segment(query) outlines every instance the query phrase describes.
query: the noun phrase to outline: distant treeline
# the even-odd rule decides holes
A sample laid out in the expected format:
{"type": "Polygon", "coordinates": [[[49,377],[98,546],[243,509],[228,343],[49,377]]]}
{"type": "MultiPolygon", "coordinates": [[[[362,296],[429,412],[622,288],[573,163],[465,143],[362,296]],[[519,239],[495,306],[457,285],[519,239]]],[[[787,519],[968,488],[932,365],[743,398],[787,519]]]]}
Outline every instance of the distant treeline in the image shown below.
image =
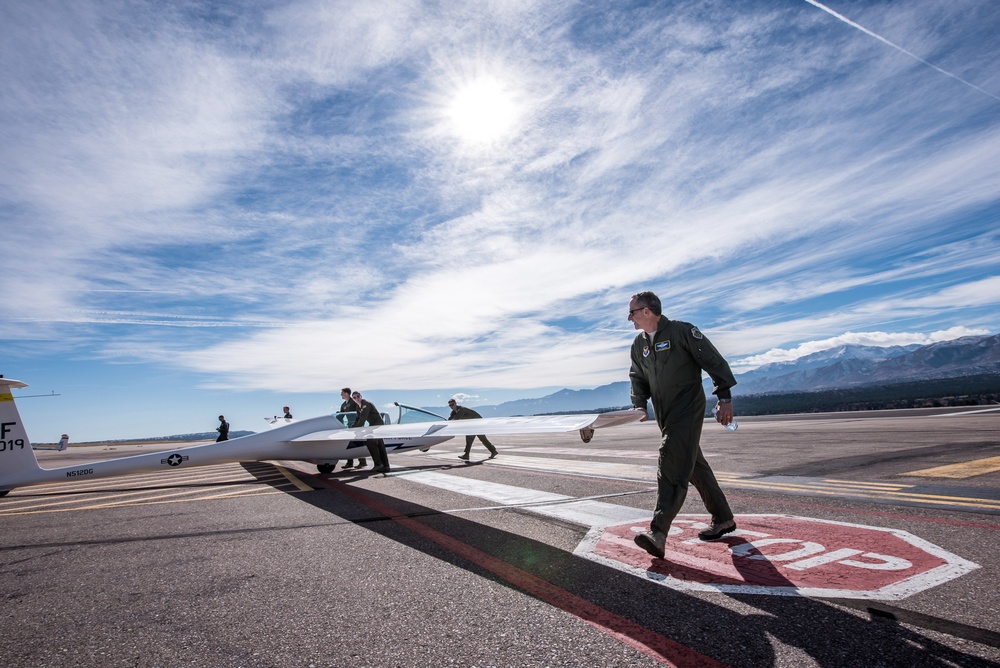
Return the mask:
{"type": "Polygon", "coordinates": [[[836,412],[997,404],[1000,400],[1000,374],[984,374],[955,378],[872,385],[804,393],[736,395],[734,399],[738,415],[764,415],[818,412],[836,412]]]}
{"type": "MultiPolygon", "coordinates": [[[[811,392],[735,395],[734,400],[737,415],[766,415],[820,412],[837,412],[1000,404],[1000,374],[983,374],[954,378],[884,384],[811,392]]],[[[627,405],[576,411],[564,411],[563,414],[611,412],[631,408],[627,405]]],[[[714,397],[710,394],[707,398],[706,417],[715,405],[714,397]]]]}

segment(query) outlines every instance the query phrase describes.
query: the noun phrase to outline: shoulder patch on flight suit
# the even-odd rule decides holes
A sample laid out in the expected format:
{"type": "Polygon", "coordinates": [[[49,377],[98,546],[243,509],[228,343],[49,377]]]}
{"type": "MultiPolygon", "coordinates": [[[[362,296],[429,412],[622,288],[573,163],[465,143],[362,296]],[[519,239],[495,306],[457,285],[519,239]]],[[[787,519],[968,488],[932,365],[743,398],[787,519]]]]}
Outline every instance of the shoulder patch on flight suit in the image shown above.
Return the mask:
{"type": "Polygon", "coordinates": [[[665,341],[661,342],[655,344],[655,351],[658,352],[670,349],[670,340],[665,341]]]}
{"type": "Polygon", "coordinates": [[[697,326],[693,326],[691,330],[691,333],[694,338],[699,340],[703,339],[703,334],[702,334],[697,326]]]}
{"type": "Polygon", "coordinates": [[[647,344],[643,349],[643,358],[648,357],[650,352],[649,347],[647,344]]]}

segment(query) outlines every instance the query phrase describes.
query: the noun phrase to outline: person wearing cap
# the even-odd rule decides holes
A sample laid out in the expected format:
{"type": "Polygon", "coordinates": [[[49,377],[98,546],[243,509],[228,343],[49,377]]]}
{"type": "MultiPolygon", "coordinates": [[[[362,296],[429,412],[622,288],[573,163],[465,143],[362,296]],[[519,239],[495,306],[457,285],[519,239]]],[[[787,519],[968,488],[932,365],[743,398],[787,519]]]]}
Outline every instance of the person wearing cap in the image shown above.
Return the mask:
{"type": "MultiPolygon", "coordinates": [[[[372,426],[382,426],[384,422],[375,405],[363,398],[360,392],[355,391],[351,396],[359,407],[357,417],[351,428],[355,428],[367,425],[372,426]]],[[[388,473],[390,469],[383,439],[367,439],[366,444],[373,461],[373,473],[388,473]]]]}
{"type": "Polygon", "coordinates": [[[225,419],[223,415],[219,415],[218,418],[220,422],[220,426],[215,430],[219,432],[219,435],[216,442],[219,442],[228,440],[228,435],[230,427],[229,423],[225,419]]]}
{"type": "MultiPolygon", "coordinates": [[[[453,398],[449,400],[448,404],[451,409],[449,420],[472,419],[480,419],[483,417],[479,413],[471,409],[457,404],[457,400],[453,398]]],[[[467,435],[464,454],[458,456],[461,460],[470,460],[471,446],[477,436],[490,452],[490,459],[494,459],[499,453],[485,435],[467,435]]]]}
{"type": "MultiPolygon", "coordinates": [[[[343,400],[339,412],[344,413],[351,412],[355,413],[355,418],[360,411],[360,407],[356,401],[351,397],[351,390],[348,386],[341,389],[341,396],[343,400]]],[[[359,457],[357,469],[365,468],[367,465],[367,460],[363,457],[359,457]]],[[[342,469],[350,469],[355,467],[354,459],[348,459],[342,469]]]]}
{"type": "Polygon", "coordinates": [[[639,332],[631,346],[631,399],[634,408],[645,413],[641,421],[648,419],[647,402],[651,399],[656,420],[661,432],[657,479],[657,498],[650,530],[636,535],[634,542],[655,557],[664,558],[665,540],[671,524],[685,501],[689,482],[694,484],[712,518],[711,526],[698,533],[701,540],[716,540],[736,529],[734,517],[727,500],[700,448],[700,438],[705,416],[706,400],[702,384],[702,371],[707,372],[715,384],[713,392],[718,398],[717,421],[726,426],[733,420],[731,387],[737,384],[728,363],[698,328],[690,323],[669,319],[662,315],[660,299],[651,291],[634,294],[630,301],[628,318],[639,332]]]}

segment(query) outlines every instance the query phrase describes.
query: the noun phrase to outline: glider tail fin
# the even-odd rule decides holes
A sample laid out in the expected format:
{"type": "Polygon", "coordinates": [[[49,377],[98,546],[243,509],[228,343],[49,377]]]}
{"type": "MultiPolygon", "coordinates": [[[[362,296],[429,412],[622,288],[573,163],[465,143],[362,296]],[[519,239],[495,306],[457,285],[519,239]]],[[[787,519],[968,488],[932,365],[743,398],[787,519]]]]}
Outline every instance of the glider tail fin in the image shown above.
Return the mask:
{"type": "Polygon", "coordinates": [[[40,469],[28,438],[26,430],[17,410],[11,390],[27,387],[24,382],[0,377],[0,495],[10,490],[14,485],[7,484],[22,478],[26,473],[40,469]]]}

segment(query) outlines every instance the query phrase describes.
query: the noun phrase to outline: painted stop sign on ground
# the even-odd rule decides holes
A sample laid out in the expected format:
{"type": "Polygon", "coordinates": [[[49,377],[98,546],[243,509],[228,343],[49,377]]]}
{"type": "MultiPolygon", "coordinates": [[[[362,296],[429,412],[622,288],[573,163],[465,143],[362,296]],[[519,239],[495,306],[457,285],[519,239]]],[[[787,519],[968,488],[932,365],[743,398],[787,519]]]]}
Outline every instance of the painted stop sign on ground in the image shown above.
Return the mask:
{"type": "Polygon", "coordinates": [[[679,515],[675,521],[668,536],[665,559],[656,559],[634,544],[635,533],[647,530],[649,526],[632,523],[593,529],[576,551],[578,555],[648,578],[673,588],[782,595],[800,595],[899,600],[980,567],[905,531],[787,515],[742,515],[737,517],[738,530],[716,542],[702,542],[696,535],[711,520],[706,516],[679,515]]]}

